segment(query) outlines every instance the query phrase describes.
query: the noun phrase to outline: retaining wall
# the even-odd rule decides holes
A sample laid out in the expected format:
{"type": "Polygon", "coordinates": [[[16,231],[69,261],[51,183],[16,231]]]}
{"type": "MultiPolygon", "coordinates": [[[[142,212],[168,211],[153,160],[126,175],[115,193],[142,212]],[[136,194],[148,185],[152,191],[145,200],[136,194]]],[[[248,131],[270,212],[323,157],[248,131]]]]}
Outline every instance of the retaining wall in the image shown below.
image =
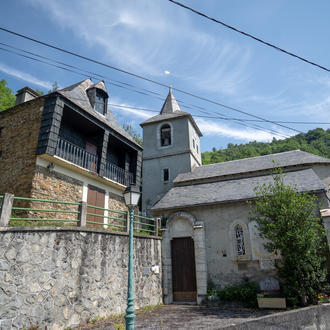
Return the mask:
{"type": "MultiPolygon", "coordinates": [[[[47,325],[48,329],[61,329],[74,326],[89,318],[114,314],[123,313],[126,307],[127,289],[128,237],[126,233],[110,233],[102,231],[77,228],[36,227],[0,227],[0,329],[21,329],[36,325],[41,328],[47,325]]],[[[145,305],[154,305],[162,302],[161,273],[157,274],[151,272],[151,266],[161,265],[161,239],[153,237],[138,236],[134,238],[135,260],[134,264],[135,284],[135,307],[139,308],[145,305]]]]}
{"type": "Polygon", "coordinates": [[[288,330],[288,329],[293,330],[297,329],[302,330],[318,330],[320,329],[325,330],[330,329],[330,304],[322,304],[324,305],[312,306],[286,312],[277,313],[267,316],[261,317],[255,320],[248,321],[240,324],[228,326],[220,329],[233,330],[279,330],[283,329],[288,330]]]}

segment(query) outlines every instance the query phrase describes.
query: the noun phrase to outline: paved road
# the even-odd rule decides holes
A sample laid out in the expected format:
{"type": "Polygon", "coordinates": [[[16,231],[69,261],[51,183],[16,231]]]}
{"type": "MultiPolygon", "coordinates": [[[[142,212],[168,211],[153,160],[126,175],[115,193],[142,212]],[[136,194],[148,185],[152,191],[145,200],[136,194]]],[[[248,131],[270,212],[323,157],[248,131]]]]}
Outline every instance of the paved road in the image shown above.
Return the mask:
{"type": "MultiPolygon", "coordinates": [[[[225,326],[241,323],[245,321],[254,319],[261,316],[268,315],[276,311],[255,310],[251,309],[237,308],[230,309],[228,308],[199,306],[179,305],[164,305],[151,310],[144,310],[138,311],[135,322],[135,328],[139,329],[219,329],[225,326]]],[[[124,319],[117,319],[102,323],[100,323],[86,327],[82,327],[79,329],[104,329],[108,330],[113,329],[120,329],[120,323],[124,324],[124,319]]]]}

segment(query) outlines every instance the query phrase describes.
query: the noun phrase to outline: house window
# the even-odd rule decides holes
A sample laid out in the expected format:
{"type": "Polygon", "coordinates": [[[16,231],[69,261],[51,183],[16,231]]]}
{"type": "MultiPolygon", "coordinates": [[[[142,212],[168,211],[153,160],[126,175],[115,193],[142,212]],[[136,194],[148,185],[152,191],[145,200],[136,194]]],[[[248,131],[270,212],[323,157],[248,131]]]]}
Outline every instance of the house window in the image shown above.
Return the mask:
{"type": "Polygon", "coordinates": [[[197,143],[196,145],[196,149],[197,153],[199,153],[199,149],[197,143]]]}
{"type": "Polygon", "coordinates": [[[171,145],[171,126],[170,128],[169,124],[166,124],[162,125],[160,130],[161,136],[161,146],[167,146],[171,145]]]}
{"type": "Polygon", "coordinates": [[[237,253],[238,256],[244,256],[246,253],[244,240],[244,236],[243,229],[241,225],[236,225],[235,230],[236,245],[237,253]]]}
{"type": "Polygon", "coordinates": [[[169,180],[169,169],[163,169],[163,180],[164,182],[168,182],[169,180]]]}
{"type": "Polygon", "coordinates": [[[193,147],[195,150],[195,139],[191,140],[193,141],[193,147]]]}
{"type": "Polygon", "coordinates": [[[107,98],[106,97],[102,91],[97,90],[96,92],[95,103],[95,110],[100,113],[100,114],[105,115],[106,111],[106,102],[107,98]]]}

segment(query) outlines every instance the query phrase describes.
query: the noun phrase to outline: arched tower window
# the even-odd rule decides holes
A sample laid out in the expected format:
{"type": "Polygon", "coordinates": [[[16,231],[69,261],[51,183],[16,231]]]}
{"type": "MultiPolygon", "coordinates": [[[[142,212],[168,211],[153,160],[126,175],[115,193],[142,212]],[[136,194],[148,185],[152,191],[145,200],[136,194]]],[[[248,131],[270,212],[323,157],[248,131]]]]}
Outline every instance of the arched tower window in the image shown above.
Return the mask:
{"type": "Polygon", "coordinates": [[[244,238],[244,234],[243,229],[241,225],[236,225],[235,228],[236,247],[237,251],[237,255],[240,256],[244,256],[246,253],[244,238]]]}
{"type": "Polygon", "coordinates": [[[172,141],[171,140],[171,128],[169,124],[165,124],[160,127],[161,142],[161,146],[167,146],[171,145],[172,141]]]}

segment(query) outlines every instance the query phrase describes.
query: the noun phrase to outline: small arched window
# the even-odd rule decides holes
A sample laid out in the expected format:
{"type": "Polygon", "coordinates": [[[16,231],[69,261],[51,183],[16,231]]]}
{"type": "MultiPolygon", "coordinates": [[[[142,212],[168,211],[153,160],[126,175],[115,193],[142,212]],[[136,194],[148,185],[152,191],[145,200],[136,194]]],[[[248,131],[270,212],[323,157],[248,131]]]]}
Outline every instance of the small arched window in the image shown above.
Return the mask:
{"type": "Polygon", "coordinates": [[[236,225],[235,228],[236,247],[237,251],[237,255],[240,256],[244,256],[246,253],[244,238],[244,234],[243,229],[241,225],[236,225]]]}
{"type": "Polygon", "coordinates": [[[162,125],[160,130],[161,140],[161,146],[167,146],[171,145],[171,128],[169,124],[165,124],[163,125],[162,125]]]}

